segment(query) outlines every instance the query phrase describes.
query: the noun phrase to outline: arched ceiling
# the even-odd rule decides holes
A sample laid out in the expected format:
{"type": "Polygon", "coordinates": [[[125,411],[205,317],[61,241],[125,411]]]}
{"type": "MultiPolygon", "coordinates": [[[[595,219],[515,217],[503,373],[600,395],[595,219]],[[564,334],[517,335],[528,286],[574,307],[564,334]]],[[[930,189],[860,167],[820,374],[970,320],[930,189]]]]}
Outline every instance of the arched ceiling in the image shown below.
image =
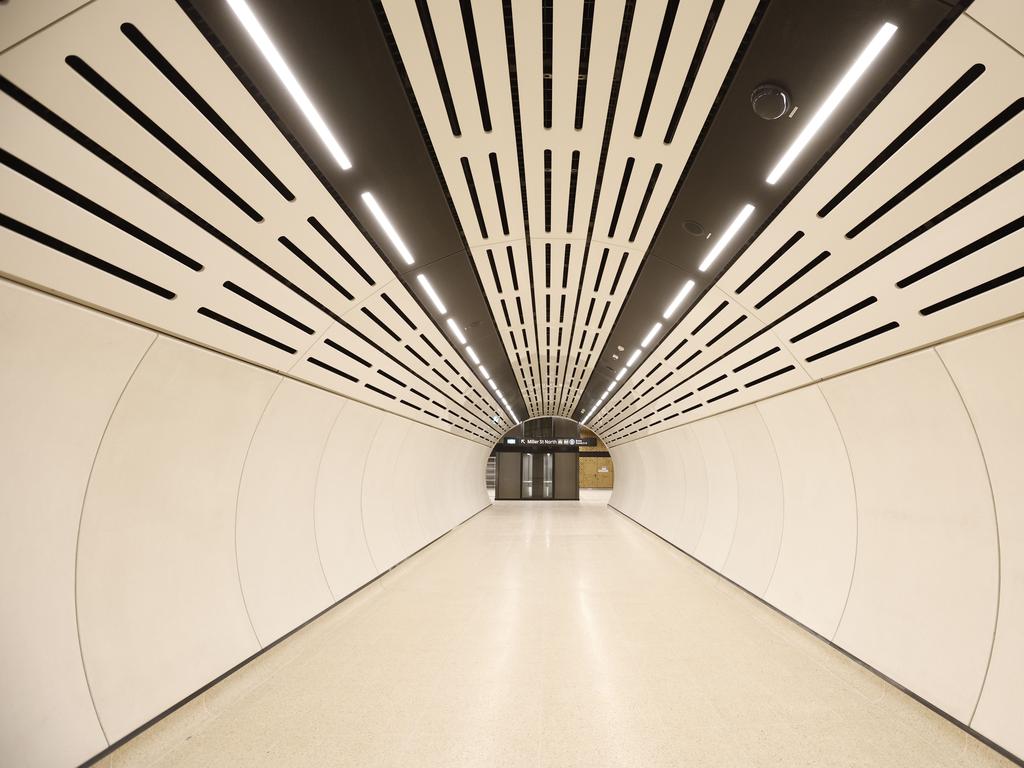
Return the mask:
{"type": "Polygon", "coordinates": [[[530,416],[561,415],[587,423],[613,445],[1017,315],[1023,305],[1019,232],[1022,61],[1019,13],[1005,0],[956,3],[943,0],[564,0],[376,0],[364,2],[237,0],[94,1],[12,5],[1,61],[5,134],[4,274],[483,443],[530,416]],[[779,179],[767,178],[879,33],[889,34],[779,179]],[[765,122],[751,110],[750,93],[762,83],[779,84],[793,96],[785,117],[765,122]],[[320,116],[318,128],[266,56],[271,42],[320,116]]]}

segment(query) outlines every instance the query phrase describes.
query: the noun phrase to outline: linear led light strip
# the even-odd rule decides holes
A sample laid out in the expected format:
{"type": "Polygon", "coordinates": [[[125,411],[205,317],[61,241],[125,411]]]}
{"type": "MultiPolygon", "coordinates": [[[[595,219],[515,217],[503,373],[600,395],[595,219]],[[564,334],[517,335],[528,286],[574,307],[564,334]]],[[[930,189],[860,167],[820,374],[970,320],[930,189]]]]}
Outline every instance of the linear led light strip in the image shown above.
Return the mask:
{"type": "Polygon", "coordinates": [[[325,122],[253,12],[244,0],[227,0],[230,7],[310,124],[337,163],[346,171],[352,167],[350,160],[333,135],[325,122]]]}
{"type": "Polygon", "coordinates": [[[885,22],[874,36],[797,137],[789,147],[767,177],[766,182],[773,185],[777,182],[807,145],[881,52],[898,29],[895,25],[885,22]]]}

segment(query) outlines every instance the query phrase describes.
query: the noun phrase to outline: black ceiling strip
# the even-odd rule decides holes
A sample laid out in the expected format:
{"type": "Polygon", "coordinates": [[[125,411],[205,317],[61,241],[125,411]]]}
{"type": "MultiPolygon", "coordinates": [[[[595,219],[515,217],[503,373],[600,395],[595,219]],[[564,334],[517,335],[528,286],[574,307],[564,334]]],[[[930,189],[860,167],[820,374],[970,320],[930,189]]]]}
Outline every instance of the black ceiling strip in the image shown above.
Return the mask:
{"type": "Polygon", "coordinates": [[[443,356],[439,349],[422,333],[418,335],[430,349],[434,352],[437,357],[441,357],[443,356]]]}
{"type": "Polygon", "coordinates": [[[480,232],[483,239],[488,239],[488,234],[487,229],[481,206],[468,157],[461,157],[461,163],[467,187],[475,213],[480,232]]]}
{"type": "Polygon", "coordinates": [[[685,409],[680,412],[680,414],[684,414],[693,411],[702,407],[703,405],[702,403],[698,403],[685,409]]]}
{"type": "Polygon", "coordinates": [[[733,373],[738,373],[775,354],[781,351],[780,347],[776,346],[758,355],[744,363],[733,369],[733,373]]]}
{"type": "Polygon", "coordinates": [[[360,356],[343,347],[329,338],[325,338],[324,343],[328,346],[352,359],[365,367],[372,367],[371,363],[360,356]]]}
{"type": "Polygon", "coordinates": [[[543,119],[545,128],[552,128],[552,108],[553,96],[552,92],[553,80],[553,0],[541,0],[542,24],[542,78],[543,100],[543,119]]]}
{"type": "Polygon", "coordinates": [[[349,300],[353,300],[353,295],[348,291],[318,264],[315,260],[311,258],[302,251],[285,236],[279,236],[278,241],[288,250],[332,287],[349,300]]]}
{"type": "Polygon", "coordinates": [[[549,242],[545,244],[545,269],[544,267],[545,275],[545,289],[551,289],[551,243],[549,242]]]}
{"type": "Polygon", "coordinates": [[[845,234],[846,238],[854,238],[926,184],[1024,110],[1024,97],[1017,99],[988,122],[879,207],[845,234]]]}
{"type": "Polygon", "coordinates": [[[629,156],[625,163],[619,189],[610,222],[608,232],[608,238],[614,238],[617,225],[619,219],[632,172],[635,162],[635,158],[629,156]]]}
{"type": "Polygon", "coordinates": [[[629,237],[629,242],[634,242],[642,222],[654,190],[656,186],[662,167],[662,163],[656,163],[652,171],[651,176],[640,205],[632,228],[629,237]]]}
{"type": "MultiPolygon", "coordinates": [[[[700,36],[685,77],[666,131],[664,141],[667,145],[673,141],[682,115],[705,55],[723,6],[725,0],[714,0],[711,5],[700,36]]],[[[763,9],[759,6],[758,13],[763,13],[763,9]]]]}
{"type": "Polygon", "coordinates": [[[490,248],[486,249],[486,253],[491,271],[496,287],[498,293],[502,294],[502,286],[492,250],[490,248]]]}
{"type": "Polygon", "coordinates": [[[720,340],[747,319],[747,315],[742,315],[728,325],[711,339],[705,346],[709,348],[720,340]]]}
{"type": "Polygon", "coordinates": [[[392,400],[397,400],[396,396],[387,392],[386,391],[368,383],[364,383],[364,387],[386,397],[392,400]]]}
{"type": "MultiPolygon", "coordinates": [[[[563,260],[562,283],[562,289],[567,291],[568,277],[570,262],[571,244],[567,243],[565,246],[563,260]]],[[[564,303],[564,295],[563,297],[563,305],[564,303]]]]}
{"type": "Polygon", "coordinates": [[[622,254],[622,256],[610,289],[610,295],[614,296],[622,275],[629,256],[628,252],[622,254]]]}
{"type": "Polygon", "coordinates": [[[698,349],[695,351],[679,364],[676,366],[675,370],[678,371],[682,369],[700,355],[702,354],[702,350],[698,349]]]}
{"type": "Polygon", "coordinates": [[[503,195],[499,166],[496,153],[493,152],[489,154],[489,161],[495,193],[503,234],[509,236],[509,228],[508,219],[505,202],[503,195]]]}
{"type": "Polygon", "coordinates": [[[155,139],[251,219],[256,222],[263,222],[263,217],[239,195],[155,122],[82,59],[73,55],[64,58],[68,66],[155,139]]]}
{"type": "Polygon", "coordinates": [[[544,149],[544,224],[545,232],[551,232],[552,210],[552,151],[549,149],[544,149]]]}
{"type": "Polygon", "coordinates": [[[953,306],[1020,279],[1024,279],[1024,267],[1020,267],[1009,272],[954,295],[948,298],[928,306],[920,310],[920,314],[926,316],[953,306]]]}
{"type": "Polygon", "coordinates": [[[485,132],[490,132],[492,129],[484,75],[482,69],[478,42],[472,8],[472,0],[460,0],[463,23],[467,45],[481,117],[482,127],[485,132]]]}
{"type": "Polygon", "coordinates": [[[296,349],[272,338],[253,329],[203,306],[197,310],[198,314],[214,320],[237,331],[290,354],[294,354],[296,349]]]}
{"type": "Polygon", "coordinates": [[[760,377],[748,383],[744,384],[744,388],[749,388],[757,385],[769,380],[777,377],[795,369],[795,365],[788,365],[780,369],[760,377]]]}
{"type": "MultiPolygon", "coordinates": [[[[420,407],[403,399],[401,399],[398,401],[402,404],[414,409],[418,411],[424,410],[420,407]]],[[[473,433],[480,437],[484,437],[477,433],[473,433]]]]}
{"type": "Polygon", "coordinates": [[[95,202],[6,151],[0,148],[0,163],[75,205],[194,271],[202,271],[203,265],[175,248],[95,202]]]}
{"type": "Polygon", "coordinates": [[[431,17],[427,0],[416,0],[417,10],[432,63],[452,132],[454,136],[460,136],[461,132],[448,81],[431,17]]]}
{"type": "Polygon", "coordinates": [[[863,342],[899,327],[899,323],[894,321],[864,333],[853,338],[814,354],[806,358],[808,362],[813,362],[863,342]]]}
{"type": "Polygon", "coordinates": [[[824,251],[815,257],[777,287],[761,300],[755,304],[755,309],[761,309],[780,294],[811,271],[818,265],[828,258],[830,254],[828,251],[824,251]]]}
{"type": "Polygon", "coordinates": [[[406,384],[392,375],[381,369],[378,369],[376,372],[383,377],[396,384],[404,388],[408,387],[406,384]]]}
{"type": "Polygon", "coordinates": [[[738,389],[731,389],[731,390],[716,396],[708,399],[707,402],[709,404],[721,400],[738,392],[738,389]]]}
{"type": "Polygon", "coordinates": [[[646,86],[641,103],[633,135],[638,138],[642,136],[644,131],[651,104],[669,42],[680,0],[668,0],[658,38],[654,50],[646,86]]]}
{"type": "Polygon", "coordinates": [[[803,340],[843,319],[844,319],[877,302],[876,296],[870,296],[853,305],[825,319],[793,337],[790,339],[790,343],[796,343],[803,340]]]}
{"type": "Polygon", "coordinates": [[[954,264],[962,259],[995,243],[1011,235],[1024,228],[1024,216],[1022,216],[973,241],[950,254],[917,271],[912,274],[897,281],[896,285],[900,288],[906,288],[923,279],[954,264]]]}
{"type": "Polygon", "coordinates": [[[307,361],[312,364],[350,381],[358,383],[358,379],[343,371],[337,368],[319,360],[314,357],[308,357],[307,361]]]}
{"type": "Polygon", "coordinates": [[[286,322],[305,333],[310,335],[314,333],[313,329],[302,323],[281,310],[241,287],[231,281],[223,282],[223,287],[233,293],[269,313],[286,322]]]}
{"type": "Polygon", "coordinates": [[[609,248],[604,248],[602,254],[597,274],[595,279],[593,291],[597,292],[599,289],[606,265],[609,252],[609,248]]]}
{"type": "Polygon", "coordinates": [[[363,268],[348,252],[327,230],[315,217],[310,217],[306,220],[313,228],[363,279],[370,286],[375,286],[375,281],[363,268]]]}
{"type": "MultiPolygon", "coordinates": [[[[504,315],[505,321],[507,326],[511,328],[512,324],[511,318],[509,314],[506,301],[502,298],[500,301],[500,305],[502,309],[504,315]]],[[[513,339],[513,345],[516,345],[514,334],[511,334],[513,339]]]]}
{"type": "Polygon", "coordinates": [[[121,31],[154,66],[209,122],[275,189],[285,200],[293,201],[295,196],[261,159],[213,108],[149,41],[136,26],[130,23],[125,23],[120,26],[121,31]]]}
{"type": "Polygon", "coordinates": [[[724,373],[702,385],[697,387],[697,391],[702,391],[724,380],[728,375],[724,373]]]}
{"type": "Polygon", "coordinates": [[[93,267],[133,285],[168,300],[173,300],[177,294],[118,266],[90,254],[81,249],[14,219],[0,212],[0,226],[61,253],[89,266],[93,267]]]}
{"type": "Polygon", "coordinates": [[[361,307],[360,310],[363,314],[369,318],[379,327],[384,331],[395,341],[401,343],[402,339],[385,323],[374,313],[368,307],[361,307]]]}
{"type": "Polygon", "coordinates": [[[428,368],[430,367],[429,362],[413,348],[407,344],[403,347],[423,365],[428,368]]]}
{"type": "Polygon", "coordinates": [[[391,298],[387,293],[382,293],[381,295],[383,299],[394,312],[414,331],[418,330],[416,325],[414,323],[406,314],[391,298]]]}
{"type": "Polygon", "coordinates": [[[519,284],[512,246],[508,245],[506,249],[507,258],[512,280],[512,286],[514,291],[519,291],[519,284]]]}
{"type": "Polygon", "coordinates": [[[591,43],[595,0],[584,0],[582,14],[580,52],[578,72],[575,112],[575,129],[579,131],[583,128],[591,43]]]}
{"type": "Polygon", "coordinates": [[[722,301],[710,314],[691,331],[691,335],[695,336],[724,309],[728,306],[728,301],[722,301]]]}
{"type": "Polygon", "coordinates": [[[573,150],[571,157],[571,162],[567,211],[567,224],[566,228],[568,233],[572,232],[573,228],[577,187],[580,153],[578,150],[573,150]]]}
{"type": "Polygon", "coordinates": [[[736,290],[737,295],[741,294],[782,256],[805,235],[803,231],[797,231],[778,249],[755,270],[736,290]]]}
{"type": "Polygon", "coordinates": [[[818,217],[825,217],[833,210],[918,133],[981,76],[985,69],[984,65],[977,63],[971,67],[960,77],[870,162],[827,203],[817,213],[818,217]]]}

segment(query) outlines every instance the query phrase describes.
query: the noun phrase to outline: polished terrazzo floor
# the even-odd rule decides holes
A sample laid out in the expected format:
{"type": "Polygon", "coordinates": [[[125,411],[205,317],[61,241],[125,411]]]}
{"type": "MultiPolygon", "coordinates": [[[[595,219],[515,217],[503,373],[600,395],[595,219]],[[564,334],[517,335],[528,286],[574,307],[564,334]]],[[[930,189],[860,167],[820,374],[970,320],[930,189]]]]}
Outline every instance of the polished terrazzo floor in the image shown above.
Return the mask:
{"type": "Polygon", "coordinates": [[[584,502],[498,502],[102,760],[100,766],[643,766],[844,766],[988,767],[1012,765],[973,738],[605,505],[605,496],[591,493],[584,502]]]}

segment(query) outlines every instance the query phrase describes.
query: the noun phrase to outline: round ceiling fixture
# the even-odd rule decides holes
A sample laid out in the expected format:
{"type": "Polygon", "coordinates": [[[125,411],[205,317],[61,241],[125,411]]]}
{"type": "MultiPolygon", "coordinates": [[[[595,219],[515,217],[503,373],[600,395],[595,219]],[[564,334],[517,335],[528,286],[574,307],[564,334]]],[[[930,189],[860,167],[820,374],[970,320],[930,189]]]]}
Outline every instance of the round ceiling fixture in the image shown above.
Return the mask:
{"type": "Polygon", "coordinates": [[[756,87],[751,94],[751,105],[755,113],[764,120],[776,120],[786,115],[791,110],[791,98],[787,91],[780,86],[773,84],[765,83],[756,87]]]}
{"type": "Polygon", "coordinates": [[[696,237],[703,237],[706,233],[706,231],[701,223],[695,220],[687,219],[682,222],[683,229],[690,235],[696,237]]]}

